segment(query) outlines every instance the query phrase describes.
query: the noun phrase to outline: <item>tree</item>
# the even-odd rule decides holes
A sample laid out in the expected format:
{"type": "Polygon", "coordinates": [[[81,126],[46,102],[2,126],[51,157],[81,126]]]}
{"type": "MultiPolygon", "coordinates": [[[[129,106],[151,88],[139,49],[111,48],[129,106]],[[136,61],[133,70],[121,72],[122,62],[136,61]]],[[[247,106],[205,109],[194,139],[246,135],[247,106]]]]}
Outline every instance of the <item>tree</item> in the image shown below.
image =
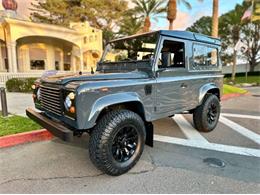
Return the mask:
{"type": "MultiPolygon", "coordinates": [[[[173,23],[176,18],[177,14],[177,3],[182,3],[189,9],[191,9],[192,8],[190,3],[186,0],[168,0],[167,9],[167,18],[169,22],[169,30],[173,30],[173,23]]],[[[204,1],[202,0],[197,0],[200,1],[204,1]]]]}
{"type": "MultiPolygon", "coordinates": [[[[243,2],[242,5],[238,5],[232,10],[227,13],[220,16],[219,21],[219,35],[222,41],[222,48],[221,57],[223,64],[231,63],[236,64],[237,57],[241,57],[247,60],[250,66],[250,71],[253,71],[256,65],[260,63],[260,40],[259,36],[260,26],[260,21],[251,22],[247,21],[248,22],[241,23],[241,18],[246,9],[251,5],[247,2],[243,2]],[[243,39],[246,44],[247,44],[248,48],[247,52],[245,53],[238,52],[234,50],[234,46],[235,46],[239,39],[243,39]],[[240,56],[237,55],[240,54],[240,56]]],[[[206,17],[204,16],[195,22],[191,27],[187,28],[187,30],[204,34],[209,35],[211,34],[211,17],[206,17]]],[[[235,71],[236,65],[233,65],[233,80],[235,76],[235,71]]]]}
{"type": "Polygon", "coordinates": [[[213,0],[213,7],[212,22],[212,36],[214,37],[218,37],[218,11],[219,1],[217,0],[213,0]]]}
{"type": "Polygon", "coordinates": [[[233,51],[233,57],[232,76],[232,81],[235,81],[236,68],[237,60],[237,51],[235,50],[235,46],[238,41],[240,37],[241,29],[242,25],[241,24],[241,18],[245,10],[244,11],[243,6],[239,5],[236,5],[235,9],[225,14],[220,17],[220,33],[224,36],[221,36],[222,40],[222,48],[226,50],[228,49],[232,49],[233,51]]]}
{"type": "Polygon", "coordinates": [[[143,32],[148,32],[150,31],[151,23],[151,17],[164,13],[166,10],[165,5],[164,7],[165,0],[133,0],[133,2],[135,5],[134,10],[137,17],[142,19],[144,21],[143,32]]]}
{"type": "Polygon", "coordinates": [[[247,24],[242,26],[241,32],[243,33],[243,39],[245,42],[248,48],[247,53],[246,51],[245,56],[250,66],[250,71],[254,71],[255,67],[260,64],[260,26],[260,22],[254,21],[256,22],[248,23],[247,24]]]}
{"type": "Polygon", "coordinates": [[[207,35],[211,35],[212,29],[211,31],[212,27],[211,23],[212,21],[212,17],[206,16],[204,16],[199,19],[200,20],[195,21],[195,22],[192,26],[187,28],[186,30],[193,32],[199,33],[207,35]]]}
{"type": "Polygon", "coordinates": [[[130,13],[126,15],[121,22],[120,27],[119,33],[117,34],[126,36],[136,34],[140,32],[141,32],[143,24],[142,20],[138,19],[134,14],[130,13]]]}
{"type": "Polygon", "coordinates": [[[69,26],[70,21],[77,22],[81,21],[86,20],[93,26],[103,30],[103,36],[105,41],[111,39],[114,33],[118,27],[117,24],[123,19],[124,15],[128,8],[128,4],[126,0],[98,0],[100,1],[92,0],[54,0],[44,0],[46,1],[38,0],[34,0],[37,2],[32,4],[32,9],[31,18],[33,21],[53,24],[65,26],[69,26]]]}

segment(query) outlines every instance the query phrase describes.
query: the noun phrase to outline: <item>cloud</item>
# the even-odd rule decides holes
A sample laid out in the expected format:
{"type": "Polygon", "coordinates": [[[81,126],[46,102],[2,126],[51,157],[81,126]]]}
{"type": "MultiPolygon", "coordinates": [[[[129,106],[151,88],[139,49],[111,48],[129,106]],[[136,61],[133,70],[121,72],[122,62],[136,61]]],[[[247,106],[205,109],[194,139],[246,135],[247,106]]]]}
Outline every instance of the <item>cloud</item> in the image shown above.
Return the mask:
{"type": "MultiPolygon", "coordinates": [[[[176,18],[173,24],[174,28],[174,30],[185,30],[192,22],[192,17],[187,13],[186,12],[178,11],[177,14],[176,18]]],[[[152,25],[152,29],[155,30],[160,30],[158,29],[167,30],[169,28],[169,24],[165,14],[164,18],[158,18],[159,22],[153,22],[152,25]]]]}

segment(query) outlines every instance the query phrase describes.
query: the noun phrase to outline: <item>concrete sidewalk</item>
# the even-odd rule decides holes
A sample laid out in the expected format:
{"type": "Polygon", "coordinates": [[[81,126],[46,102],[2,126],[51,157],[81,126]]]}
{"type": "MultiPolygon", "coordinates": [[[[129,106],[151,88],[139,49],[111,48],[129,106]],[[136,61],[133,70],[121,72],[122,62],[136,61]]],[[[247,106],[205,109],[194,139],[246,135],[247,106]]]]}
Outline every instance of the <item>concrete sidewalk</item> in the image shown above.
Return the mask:
{"type": "Polygon", "coordinates": [[[32,94],[28,93],[16,93],[12,92],[12,93],[7,92],[7,98],[8,112],[12,114],[14,114],[22,116],[26,116],[25,109],[29,107],[34,107],[33,99],[32,98],[32,94]]]}

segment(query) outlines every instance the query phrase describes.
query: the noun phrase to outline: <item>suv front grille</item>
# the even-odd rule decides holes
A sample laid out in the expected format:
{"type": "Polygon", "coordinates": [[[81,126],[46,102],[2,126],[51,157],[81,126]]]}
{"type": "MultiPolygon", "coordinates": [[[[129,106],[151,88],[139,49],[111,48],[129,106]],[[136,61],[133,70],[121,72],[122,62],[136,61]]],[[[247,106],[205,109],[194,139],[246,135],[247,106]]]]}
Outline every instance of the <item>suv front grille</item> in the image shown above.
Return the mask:
{"type": "Polygon", "coordinates": [[[61,99],[61,90],[58,88],[46,86],[41,85],[40,87],[41,97],[41,104],[42,108],[53,113],[58,114],[56,115],[60,115],[62,114],[61,99]]]}

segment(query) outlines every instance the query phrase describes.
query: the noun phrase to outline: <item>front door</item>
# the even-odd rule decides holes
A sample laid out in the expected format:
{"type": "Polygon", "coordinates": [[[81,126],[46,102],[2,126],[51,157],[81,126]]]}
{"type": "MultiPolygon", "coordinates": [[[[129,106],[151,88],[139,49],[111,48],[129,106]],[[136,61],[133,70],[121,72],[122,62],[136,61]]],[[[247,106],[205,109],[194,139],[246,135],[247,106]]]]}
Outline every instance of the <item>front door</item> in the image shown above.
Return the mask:
{"type": "Polygon", "coordinates": [[[190,93],[188,84],[186,76],[187,76],[187,67],[185,61],[185,41],[176,39],[166,38],[162,38],[161,47],[159,50],[160,52],[157,61],[157,68],[158,66],[156,77],[156,111],[159,117],[168,116],[177,112],[184,111],[188,107],[189,101],[188,101],[190,93]]]}

